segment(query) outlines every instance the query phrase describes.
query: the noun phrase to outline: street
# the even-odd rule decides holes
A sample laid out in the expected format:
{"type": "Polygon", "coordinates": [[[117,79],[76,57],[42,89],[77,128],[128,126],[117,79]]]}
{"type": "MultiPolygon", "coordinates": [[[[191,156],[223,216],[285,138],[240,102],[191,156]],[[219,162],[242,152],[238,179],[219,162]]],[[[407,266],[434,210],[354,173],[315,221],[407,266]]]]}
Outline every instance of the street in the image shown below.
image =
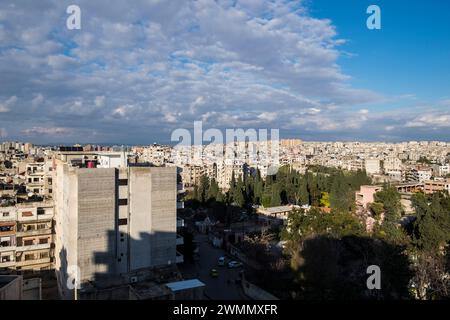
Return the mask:
{"type": "MultiPolygon", "coordinates": [[[[235,280],[239,278],[239,272],[242,268],[229,269],[227,266],[218,266],[218,258],[225,255],[225,251],[219,248],[214,248],[208,241],[207,235],[196,234],[195,239],[199,247],[199,260],[196,261],[196,265],[195,267],[198,279],[206,284],[205,293],[206,298],[214,300],[244,300],[248,299],[243,292],[240,284],[236,284],[235,280]],[[212,268],[218,271],[218,278],[213,278],[210,273],[212,268]]],[[[228,264],[228,258],[226,262],[228,264]]]]}

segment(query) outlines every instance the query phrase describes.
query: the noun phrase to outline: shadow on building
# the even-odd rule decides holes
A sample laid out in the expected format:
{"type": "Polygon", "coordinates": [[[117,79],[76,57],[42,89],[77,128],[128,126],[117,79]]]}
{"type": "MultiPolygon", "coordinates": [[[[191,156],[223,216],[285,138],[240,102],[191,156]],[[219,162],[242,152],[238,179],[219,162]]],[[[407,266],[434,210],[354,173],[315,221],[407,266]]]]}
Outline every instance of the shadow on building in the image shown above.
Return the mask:
{"type": "MultiPolygon", "coordinates": [[[[132,238],[127,236],[123,237],[115,231],[111,230],[107,232],[107,245],[105,251],[92,251],[90,255],[79,256],[78,261],[80,269],[80,287],[77,291],[77,298],[84,300],[165,300],[177,299],[181,296],[185,299],[195,299],[203,296],[203,288],[197,283],[191,283],[191,288],[186,287],[184,292],[174,292],[167,284],[181,282],[182,278],[176,265],[180,258],[176,250],[176,241],[177,237],[175,232],[140,233],[139,239],[132,238]]],[[[68,280],[70,284],[73,278],[68,271],[70,267],[66,249],[62,248],[59,254],[61,268],[57,271],[59,280],[60,289],[65,299],[75,299],[75,290],[67,287],[68,280]]],[[[79,248],[77,252],[85,252],[91,242],[87,242],[86,248],[79,248]]]]}

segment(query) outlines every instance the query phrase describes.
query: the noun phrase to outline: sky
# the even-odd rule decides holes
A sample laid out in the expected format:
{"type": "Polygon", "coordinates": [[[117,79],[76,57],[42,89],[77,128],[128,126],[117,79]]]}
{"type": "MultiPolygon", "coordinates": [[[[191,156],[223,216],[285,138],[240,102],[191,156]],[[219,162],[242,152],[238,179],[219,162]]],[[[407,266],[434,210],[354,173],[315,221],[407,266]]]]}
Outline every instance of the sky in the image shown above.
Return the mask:
{"type": "Polygon", "coordinates": [[[146,144],[155,142],[169,143],[173,130],[181,128],[191,129],[196,121],[202,121],[204,129],[262,128],[279,129],[281,137],[318,141],[365,141],[450,140],[450,2],[445,0],[342,0],[338,1],[320,0],[287,1],[283,0],[141,0],[127,1],[1,0],[0,5],[0,140],[30,141],[38,144],[83,143],[146,144]],[[66,8],[73,3],[81,8],[81,30],[68,30],[66,8]],[[373,3],[381,8],[381,30],[368,30],[366,8],[373,3]]]}

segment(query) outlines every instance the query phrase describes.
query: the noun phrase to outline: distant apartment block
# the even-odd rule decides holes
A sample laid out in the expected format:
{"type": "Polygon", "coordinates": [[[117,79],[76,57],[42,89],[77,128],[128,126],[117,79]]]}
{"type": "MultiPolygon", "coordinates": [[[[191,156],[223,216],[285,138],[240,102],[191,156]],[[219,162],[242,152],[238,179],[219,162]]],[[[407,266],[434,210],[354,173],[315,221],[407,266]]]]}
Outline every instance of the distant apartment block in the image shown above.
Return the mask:
{"type": "Polygon", "coordinates": [[[438,180],[428,180],[424,182],[424,192],[428,194],[436,192],[446,191],[450,193],[450,178],[446,178],[448,179],[438,180]]]}
{"type": "Polygon", "coordinates": [[[54,260],[54,230],[53,226],[54,212],[52,202],[33,202],[31,203],[20,203],[13,206],[8,206],[0,207],[0,273],[4,273],[28,271],[39,271],[52,269],[54,260]]]}
{"type": "Polygon", "coordinates": [[[368,174],[376,174],[380,173],[381,168],[380,167],[380,160],[378,159],[366,159],[365,162],[365,169],[368,174]]]}

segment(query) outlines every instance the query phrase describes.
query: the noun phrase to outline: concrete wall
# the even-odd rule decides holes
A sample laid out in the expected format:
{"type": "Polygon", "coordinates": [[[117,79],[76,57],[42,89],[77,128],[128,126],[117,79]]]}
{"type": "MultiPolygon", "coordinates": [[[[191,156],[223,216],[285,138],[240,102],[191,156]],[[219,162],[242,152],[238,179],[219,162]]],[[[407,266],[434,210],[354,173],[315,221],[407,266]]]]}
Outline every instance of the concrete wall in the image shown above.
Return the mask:
{"type": "Polygon", "coordinates": [[[115,248],[116,210],[117,205],[116,194],[116,169],[112,168],[106,169],[94,169],[78,169],[78,263],[81,270],[81,280],[94,280],[97,275],[102,274],[103,275],[115,273],[116,255],[115,248]]]}
{"type": "Polygon", "coordinates": [[[151,201],[152,203],[151,192],[152,188],[151,181],[151,173],[150,168],[144,167],[134,167],[129,169],[129,178],[130,202],[129,200],[130,210],[129,226],[130,234],[130,270],[135,270],[152,265],[152,251],[151,247],[152,237],[152,222],[151,201]]]}
{"type": "Polygon", "coordinates": [[[56,229],[57,237],[55,255],[59,289],[63,298],[72,299],[73,290],[67,288],[68,270],[71,267],[79,266],[81,282],[99,280],[104,276],[124,276],[136,270],[176,263],[176,205],[177,201],[176,178],[176,167],[161,167],[97,168],[72,168],[61,162],[57,166],[55,182],[56,218],[56,229]],[[128,180],[126,184],[119,186],[119,179],[128,180]],[[128,200],[119,206],[119,199],[128,200]]]}
{"type": "Polygon", "coordinates": [[[176,168],[163,167],[158,168],[154,167],[131,167],[129,172],[130,208],[130,271],[155,266],[166,265],[170,263],[175,263],[176,255],[176,168]]]}
{"type": "Polygon", "coordinates": [[[176,263],[176,214],[177,190],[176,167],[164,167],[160,168],[151,168],[152,172],[151,203],[152,229],[152,233],[155,241],[152,241],[152,265],[156,266],[176,263]]]}
{"type": "Polygon", "coordinates": [[[22,276],[6,275],[8,276],[0,276],[0,300],[22,300],[22,285],[23,281],[22,276]]]}
{"type": "Polygon", "coordinates": [[[58,288],[61,296],[65,299],[71,299],[73,291],[67,287],[68,273],[68,266],[78,266],[77,256],[78,220],[77,209],[78,193],[73,190],[78,190],[78,180],[76,174],[76,170],[72,168],[60,161],[56,161],[57,167],[53,181],[54,181],[55,219],[55,266],[58,283],[58,288]]]}

